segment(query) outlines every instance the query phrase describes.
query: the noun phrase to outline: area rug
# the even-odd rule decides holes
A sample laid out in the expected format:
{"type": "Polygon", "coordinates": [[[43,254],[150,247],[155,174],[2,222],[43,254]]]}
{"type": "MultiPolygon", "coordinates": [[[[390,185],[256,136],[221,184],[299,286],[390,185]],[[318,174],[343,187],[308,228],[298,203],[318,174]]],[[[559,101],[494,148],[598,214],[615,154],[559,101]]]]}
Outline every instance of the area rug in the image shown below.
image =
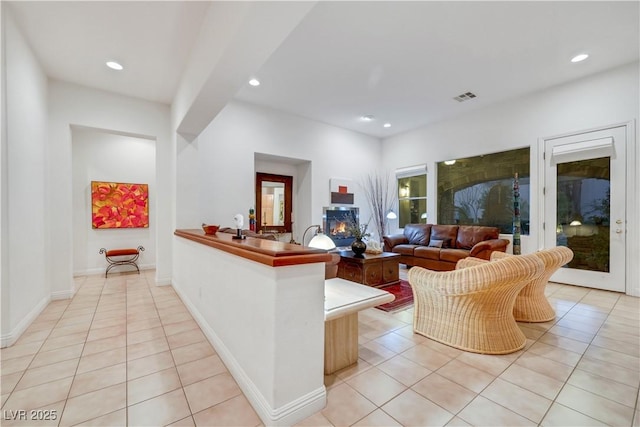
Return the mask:
{"type": "Polygon", "coordinates": [[[377,306],[375,307],[386,312],[394,311],[405,308],[413,303],[413,294],[412,289],[408,281],[400,280],[400,283],[382,286],[377,289],[379,289],[387,291],[391,293],[396,297],[394,301],[377,306]]]}

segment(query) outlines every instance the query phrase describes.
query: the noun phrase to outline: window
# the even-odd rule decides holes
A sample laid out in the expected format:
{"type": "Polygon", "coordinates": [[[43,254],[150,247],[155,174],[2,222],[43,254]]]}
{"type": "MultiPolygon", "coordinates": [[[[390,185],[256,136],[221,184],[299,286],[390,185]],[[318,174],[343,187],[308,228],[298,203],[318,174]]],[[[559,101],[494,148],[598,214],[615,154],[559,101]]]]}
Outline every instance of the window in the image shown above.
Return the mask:
{"type": "Polygon", "coordinates": [[[427,192],[426,188],[427,178],[427,174],[415,175],[417,176],[401,177],[397,177],[398,189],[399,212],[398,219],[400,228],[404,228],[405,224],[420,223],[427,223],[427,192]]]}
{"type": "Polygon", "coordinates": [[[529,199],[530,187],[530,148],[519,149],[461,159],[438,163],[438,183],[437,187],[438,207],[438,223],[443,224],[485,225],[498,227],[501,233],[509,234],[513,233],[513,189],[515,172],[519,175],[521,234],[529,235],[530,209],[529,199]]]}

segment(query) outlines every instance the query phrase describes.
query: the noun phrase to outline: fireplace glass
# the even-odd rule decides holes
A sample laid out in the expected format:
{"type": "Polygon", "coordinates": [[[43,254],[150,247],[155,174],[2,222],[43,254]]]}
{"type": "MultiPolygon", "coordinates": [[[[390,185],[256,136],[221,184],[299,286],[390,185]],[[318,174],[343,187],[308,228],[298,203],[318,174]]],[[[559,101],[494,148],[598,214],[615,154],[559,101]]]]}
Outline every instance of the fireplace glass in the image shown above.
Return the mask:
{"type": "Polygon", "coordinates": [[[328,236],[332,239],[337,247],[343,247],[350,246],[355,239],[348,228],[350,222],[359,226],[359,208],[353,207],[323,207],[323,225],[325,233],[328,236]]]}

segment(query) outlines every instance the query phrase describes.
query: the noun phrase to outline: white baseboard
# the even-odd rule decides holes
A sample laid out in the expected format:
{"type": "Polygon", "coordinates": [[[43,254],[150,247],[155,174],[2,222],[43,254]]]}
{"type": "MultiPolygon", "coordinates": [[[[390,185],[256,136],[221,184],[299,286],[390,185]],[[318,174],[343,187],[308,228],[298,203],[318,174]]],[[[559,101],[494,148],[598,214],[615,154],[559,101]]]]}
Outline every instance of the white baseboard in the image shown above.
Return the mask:
{"type": "Polygon", "coordinates": [[[237,361],[233,355],[213,330],[174,280],[173,287],[208,339],[236,381],[258,415],[267,426],[291,426],[324,408],[326,404],[326,388],[323,386],[279,408],[273,408],[237,361]]]}
{"type": "Polygon", "coordinates": [[[163,278],[156,278],[155,281],[156,286],[168,286],[172,285],[172,278],[170,277],[167,277],[163,278]]]}
{"type": "Polygon", "coordinates": [[[73,288],[73,289],[61,291],[53,292],[51,294],[51,300],[57,300],[72,299],[75,294],[75,288],[73,288]]]}
{"type": "Polygon", "coordinates": [[[29,326],[39,315],[44,309],[50,301],[50,297],[45,297],[21,320],[11,332],[0,337],[0,348],[4,348],[13,345],[29,326]]]}
{"type": "MultiPolygon", "coordinates": [[[[74,277],[86,276],[99,275],[104,275],[106,270],[106,266],[104,267],[90,268],[83,270],[74,271],[73,274],[74,277]]],[[[151,270],[156,268],[155,264],[142,264],[138,266],[140,271],[147,270],[151,270]]],[[[115,268],[110,271],[116,273],[121,272],[136,271],[132,270],[131,266],[124,266],[127,268],[119,269],[115,268]]]]}

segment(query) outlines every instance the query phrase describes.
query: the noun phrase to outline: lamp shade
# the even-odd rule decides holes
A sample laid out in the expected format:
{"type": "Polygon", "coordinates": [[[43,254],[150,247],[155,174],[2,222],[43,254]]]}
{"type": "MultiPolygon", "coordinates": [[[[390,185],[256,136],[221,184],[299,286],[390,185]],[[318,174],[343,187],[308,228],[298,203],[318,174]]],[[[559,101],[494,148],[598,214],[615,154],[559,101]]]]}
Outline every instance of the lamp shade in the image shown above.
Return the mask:
{"type": "Polygon", "coordinates": [[[397,219],[397,215],[393,210],[389,210],[389,211],[386,216],[386,218],[391,220],[393,219],[397,219]]]}
{"type": "Polygon", "coordinates": [[[326,235],[322,233],[317,233],[311,240],[308,245],[310,247],[319,249],[330,250],[335,248],[336,246],[332,239],[326,235]]]}

